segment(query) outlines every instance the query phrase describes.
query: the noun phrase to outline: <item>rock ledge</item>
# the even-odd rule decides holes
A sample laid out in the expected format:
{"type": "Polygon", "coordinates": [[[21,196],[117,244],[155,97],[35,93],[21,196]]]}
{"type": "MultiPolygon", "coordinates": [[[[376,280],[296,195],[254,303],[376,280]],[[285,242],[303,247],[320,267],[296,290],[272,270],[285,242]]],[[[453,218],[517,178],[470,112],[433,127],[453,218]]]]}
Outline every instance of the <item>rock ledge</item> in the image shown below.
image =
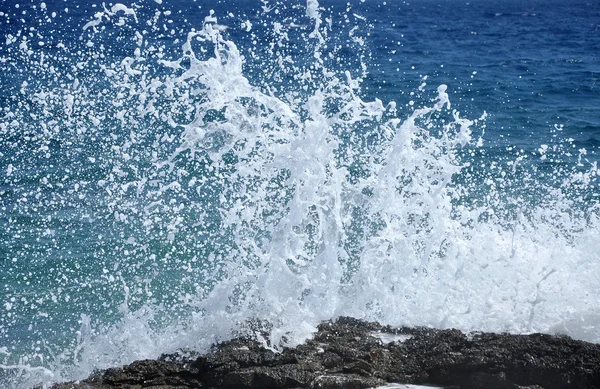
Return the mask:
{"type": "Polygon", "coordinates": [[[211,353],[196,356],[164,355],[158,360],[137,361],[129,365],[100,372],[83,381],[57,384],[52,389],[125,389],[244,388],[336,388],[352,389],[375,387],[391,383],[430,384],[444,387],[478,389],[538,389],[571,388],[583,389],[600,388],[600,345],[577,341],[565,336],[476,333],[467,335],[457,330],[438,330],[423,328],[393,328],[342,316],[336,321],[321,324],[312,340],[294,348],[286,348],[280,354],[266,349],[253,340],[239,338],[217,345],[211,353]]]}

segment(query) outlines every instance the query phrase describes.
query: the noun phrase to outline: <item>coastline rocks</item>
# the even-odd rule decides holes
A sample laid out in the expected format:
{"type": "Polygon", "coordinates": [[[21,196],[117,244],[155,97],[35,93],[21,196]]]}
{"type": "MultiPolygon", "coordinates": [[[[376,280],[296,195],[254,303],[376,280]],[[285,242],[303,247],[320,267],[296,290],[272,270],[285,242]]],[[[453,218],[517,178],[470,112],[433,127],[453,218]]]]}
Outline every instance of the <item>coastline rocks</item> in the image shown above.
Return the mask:
{"type": "Polygon", "coordinates": [[[52,389],[102,389],[125,388],[129,389],[238,388],[369,388],[394,383],[427,384],[445,387],[479,389],[509,389],[600,388],[600,345],[577,341],[565,336],[555,336],[539,334],[519,335],[483,333],[465,334],[457,330],[440,330],[421,328],[393,328],[349,318],[342,317],[336,321],[321,324],[313,338],[294,348],[286,348],[280,354],[266,349],[253,340],[235,339],[216,346],[213,352],[192,357],[165,355],[158,360],[137,361],[129,365],[100,372],[83,381],[57,384],[52,389]]]}

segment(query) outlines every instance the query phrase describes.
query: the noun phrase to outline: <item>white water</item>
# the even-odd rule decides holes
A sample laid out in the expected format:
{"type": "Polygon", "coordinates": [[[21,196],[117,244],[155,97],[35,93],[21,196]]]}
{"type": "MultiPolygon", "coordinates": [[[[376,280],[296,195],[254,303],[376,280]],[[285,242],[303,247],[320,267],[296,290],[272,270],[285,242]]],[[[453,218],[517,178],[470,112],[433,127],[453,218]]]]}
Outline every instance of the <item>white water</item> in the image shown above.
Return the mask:
{"type": "MultiPolygon", "coordinates": [[[[149,234],[159,232],[167,243],[194,242],[194,236],[183,236],[189,223],[198,226],[199,242],[212,236],[202,229],[217,216],[223,249],[180,263],[195,275],[205,276],[193,293],[181,293],[173,305],[150,299],[134,305],[135,287],[127,283],[118,269],[128,258],[116,259],[114,269],[107,269],[107,280],[124,294],[119,310],[121,319],[114,324],[83,314],[75,348],[54,356],[41,368],[29,362],[1,366],[9,370],[23,370],[24,384],[82,378],[96,368],[104,368],[185,348],[205,351],[215,342],[251,328],[248,321],[261,320],[273,328],[265,343],[274,348],[301,343],[321,321],[347,315],[392,325],[421,325],[470,331],[560,332],[599,343],[600,251],[598,210],[595,204],[577,211],[568,191],[596,179],[595,165],[535,202],[520,201],[502,193],[503,180],[519,179],[513,175],[500,175],[483,190],[482,202],[472,203],[470,164],[482,163],[458,157],[461,151],[478,144],[485,118],[468,120],[452,109],[446,85],[438,86],[436,99],[406,115],[398,112],[393,102],[362,101],[360,90],[362,69],[329,69],[327,63],[328,24],[323,21],[318,2],[310,0],[296,23],[305,25],[307,46],[315,51],[309,67],[274,55],[281,77],[291,75],[298,88],[267,88],[250,83],[237,43],[224,38],[218,15],[207,13],[202,30],[189,32],[176,59],[156,54],[162,50],[145,44],[142,32],[132,33],[139,40],[138,49],[104,69],[101,82],[113,88],[106,111],[96,110],[92,101],[96,96],[75,84],[32,95],[46,108],[61,106],[71,124],[84,133],[99,127],[117,125],[132,132],[114,144],[118,158],[101,186],[108,196],[107,206],[118,222],[149,234]],[[152,144],[150,165],[136,166],[148,151],[138,146],[147,121],[170,129],[152,144]],[[188,203],[169,202],[188,190],[199,196],[188,203]],[[179,311],[188,312],[161,326],[155,323],[179,311]],[[211,167],[197,171],[186,164],[194,160],[211,167]],[[155,76],[151,71],[159,66],[165,73],[155,76]],[[513,206],[515,213],[502,211],[513,206]]],[[[111,20],[118,25],[136,25],[136,11],[123,5],[114,5],[83,26],[87,34],[111,20]]],[[[272,25],[280,46],[286,41],[282,24],[272,25]]],[[[133,248],[141,238],[123,237],[133,248]]],[[[198,242],[202,249],[213,243],[198,242]]],[[[150,284],[153,274],[144,274],[150,284]]]]}

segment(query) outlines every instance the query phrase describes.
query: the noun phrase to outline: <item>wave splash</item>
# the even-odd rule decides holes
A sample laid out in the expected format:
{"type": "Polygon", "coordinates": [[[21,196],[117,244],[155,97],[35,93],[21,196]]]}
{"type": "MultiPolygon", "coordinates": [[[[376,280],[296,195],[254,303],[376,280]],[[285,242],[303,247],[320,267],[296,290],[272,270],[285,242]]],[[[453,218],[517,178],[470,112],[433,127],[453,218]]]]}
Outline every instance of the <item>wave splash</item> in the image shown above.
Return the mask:
{"type": "MultiPolygon", "coordinates": [[[[17,316],[49,317],[48,328],[35,328],[38,344],[25,353],[2,347],[7,382],[28,384],[86,377],[92,371],[183,348],[206,350],[214,342],[267,325],[269,332],[256,332],[270,348],[297,344],[311,334],[320,321],[346,315],[393,324],[508,332],[558,331],[599,343],[597,299],[599,295],[598,201],[587,201],[586,188],[594,188],[598,173],[595,163],[583,170],[555,170],[559,185],[550,185],[519,166],[520,157],[490,168],[480,151],[484,142],[485,118],[467,119],[451,106],[447,85],[439,85],[433,98],[407,110],[393,102],[363,101],[365,42],[358,27],[345,32],[359,54],[359,68],[344,68],[339,59],[342,51],[330,18],[315,0],[308,0],[301,13],[280,3],[282,17],[265,15],[269,44],[242,52],[214,11],[207,14],[200,30],[169,32],[162,20],[169,12],[116,5],[101,11],[83,27],[82,46],[56,45],[63,53],[33,52],[25,39],[11,55],[35,75],[20,85],[25,101],[12,106],[2,119],[3,150],[13,150],[4,178],[32,193],[42,211],[31,230],[47,239],[48,256],[32,253],[31,264],[53,271],[37,292],[11,291],[3,303],[10,314],[1,322],[3,333],[16,337],[24,321],[17,316]],[[22,180],[45,158],[70,167],[45,164],[29,183],[22,180]],[[108,37],[123,49],[106,48],[108,37]],[[64,328],[50,318],[67,317],[64,328]],[[270,56],[249,59],[258,53],[270,56]]],[[[15,202],[12,212],[29,215],[30,206],[15,202]]],[[[256,24],[247,20],[240,27],[250,33],[256,24]]]]}

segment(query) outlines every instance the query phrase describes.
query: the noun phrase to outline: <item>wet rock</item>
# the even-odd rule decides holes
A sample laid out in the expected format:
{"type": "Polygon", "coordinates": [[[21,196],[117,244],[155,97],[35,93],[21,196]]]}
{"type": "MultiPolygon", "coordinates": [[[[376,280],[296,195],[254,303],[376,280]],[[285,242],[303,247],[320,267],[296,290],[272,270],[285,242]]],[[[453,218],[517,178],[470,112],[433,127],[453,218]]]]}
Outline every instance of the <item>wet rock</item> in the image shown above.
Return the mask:
{"type": "Polygon", "coordinates": [[[190,357],[172,355],[156,360],[137,361],[125,367],[109,369],[80,382],[57,384],[53,389],[77,389],[150,388],[157,389],[202,388],[368,388],[391,383],[426,384],[457,388],[482,389],[557,389],[570,388],[587,389],[600,388],[600,345],[578,341],[563,336],[478,333],[468,335],[456,330],[438,330],[422,328],[393,328],[349,318],[340,318],[334,322],[321,323],[314,337],[296,348],[288,348],[279,353],[266,349],[253,340],[237,339],[218,345],[212,353],[190,357]]]}

